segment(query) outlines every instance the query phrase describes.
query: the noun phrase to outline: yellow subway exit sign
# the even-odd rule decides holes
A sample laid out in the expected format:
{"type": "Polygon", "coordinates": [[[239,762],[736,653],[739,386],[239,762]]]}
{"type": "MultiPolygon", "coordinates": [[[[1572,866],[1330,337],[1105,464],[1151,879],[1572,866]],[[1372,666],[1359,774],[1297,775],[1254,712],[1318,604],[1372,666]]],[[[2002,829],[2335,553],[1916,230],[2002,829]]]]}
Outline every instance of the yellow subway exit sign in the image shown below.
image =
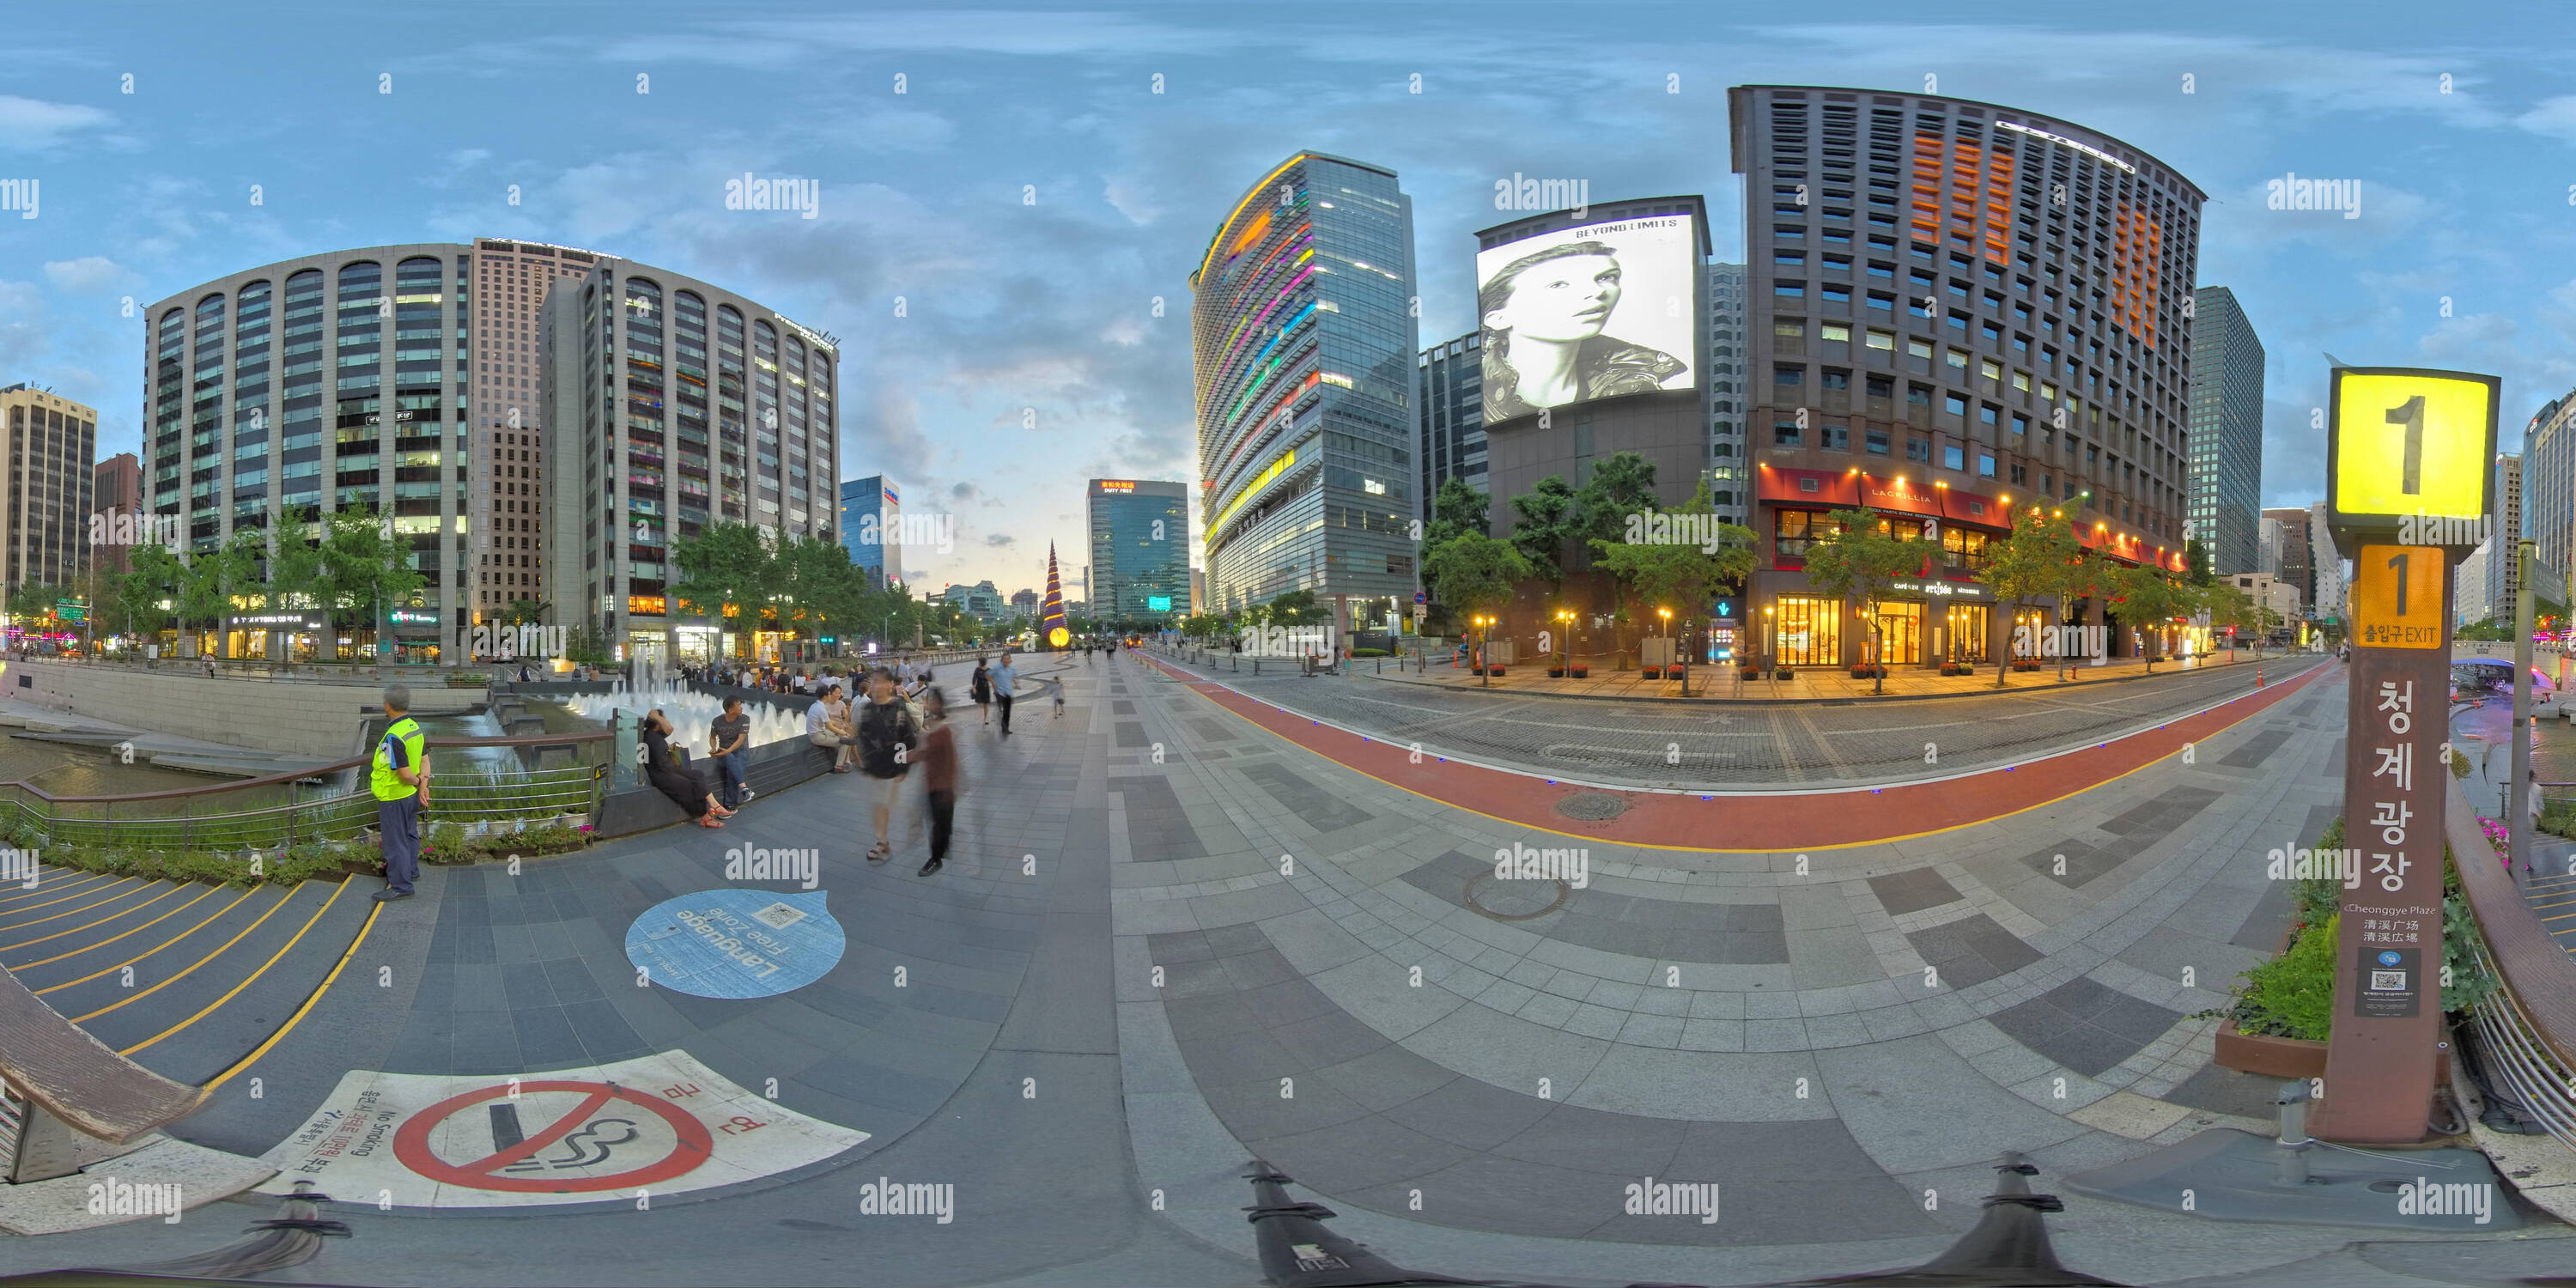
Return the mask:
{"type": "Polygon", "coordinates": [[[2345,367],[2332,370],[2328,493],[2330,526],[2347,533],[2385,533],[2414,516],[2467,520],[2488,514],[2493,505],[2492,486],[2500,378],[2493,376],[2423,369],[2345,367]]]}

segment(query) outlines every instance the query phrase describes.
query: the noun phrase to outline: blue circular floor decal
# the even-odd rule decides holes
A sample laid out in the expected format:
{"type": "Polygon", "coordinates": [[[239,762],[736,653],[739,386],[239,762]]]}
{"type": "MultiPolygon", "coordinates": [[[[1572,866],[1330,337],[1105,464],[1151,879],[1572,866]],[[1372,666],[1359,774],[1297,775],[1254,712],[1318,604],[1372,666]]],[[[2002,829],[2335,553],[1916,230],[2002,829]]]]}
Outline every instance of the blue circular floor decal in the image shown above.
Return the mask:
{"type": "Polygon", "coordinates": [[[625,944],[628,959],[656,985],[703,998],[746,999],[780,995],[818,980],[840,961],[847,943],[842,929],[825,908],[825,893],[719,888],[674,898],[653,907],[630,925],[625,944]]]}

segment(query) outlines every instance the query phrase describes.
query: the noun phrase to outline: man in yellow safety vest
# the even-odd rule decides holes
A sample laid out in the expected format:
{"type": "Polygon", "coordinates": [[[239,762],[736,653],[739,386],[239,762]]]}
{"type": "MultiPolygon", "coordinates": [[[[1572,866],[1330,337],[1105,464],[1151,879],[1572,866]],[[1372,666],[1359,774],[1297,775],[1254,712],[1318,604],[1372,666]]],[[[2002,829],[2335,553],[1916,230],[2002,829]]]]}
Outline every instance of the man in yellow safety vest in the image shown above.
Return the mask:
{"type": "Polygon", "coordinates": [[[378,803],[380,835],[388,885],[373,897],[378,903],[413,897],[420,850],[420,815],[427,796],[430,768],[425,755],[425,732],[408,714],[410,696],[407,686],[398,684],[385,687],[382,706],[390,722],[370,760],[370,787],[378,803]]]}

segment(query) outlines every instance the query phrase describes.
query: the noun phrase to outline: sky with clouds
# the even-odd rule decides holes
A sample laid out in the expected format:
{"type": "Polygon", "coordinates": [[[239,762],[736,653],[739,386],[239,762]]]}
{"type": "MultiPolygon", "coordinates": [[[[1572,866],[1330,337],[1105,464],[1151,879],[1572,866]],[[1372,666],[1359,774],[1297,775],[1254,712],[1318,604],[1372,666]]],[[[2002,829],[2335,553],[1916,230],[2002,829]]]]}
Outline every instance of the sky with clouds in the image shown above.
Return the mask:
{"type": "Polygon", "coordinates": [[[1087,477],[1194,478],[1187,275],[1241,190],[1299,148],[1335,152],[1394,168],[1414,201],[1425,344],[1469,329],[1474,230],[1495,223],[1494,181],[1516,174],[1587,179],[1595,197],[1705,193],[1721,256],[1742,257],[1740,181],[1728,171],[1727,85],[1815,83],[1939,93],[2060,115],[2149,151],[2207,190],[2199,277],[2234,289],[2268,350],[2264,502],[2301,505],[2320,496],[2326,358],[2501,373],[2508,449],[2535,408],[2576,382],[2576,14],[2550,6],[2180,3],[2123,13],[2061,4],[1988,3],[1943,19],[1921,4],[1809,6],[1708,3],[1140,3],[1086,6],[525,3],[432,5],[20,4],[0,90],[0,177],[41,180],[38,218],[0,212],[0,381],[29,380],[100,408],[102,454],[138,447],[143,362],[139,305],[249,265],[346,246],[493,236],[580,245],[725,284],[844,341],[842,473],[891,475],[912,511],[956,515],[954,552],[906,551],[916,586],[993,579],[1005,592],[1040,585],[1050,540],[1078,577],[1087,477]],[[2266,181],[2292,175],[2359,182],[2359,217],[2266,209],[2266,181]],[[817,180],[817,216],[725,209],[725,180],[746,175],[817,180]]]}

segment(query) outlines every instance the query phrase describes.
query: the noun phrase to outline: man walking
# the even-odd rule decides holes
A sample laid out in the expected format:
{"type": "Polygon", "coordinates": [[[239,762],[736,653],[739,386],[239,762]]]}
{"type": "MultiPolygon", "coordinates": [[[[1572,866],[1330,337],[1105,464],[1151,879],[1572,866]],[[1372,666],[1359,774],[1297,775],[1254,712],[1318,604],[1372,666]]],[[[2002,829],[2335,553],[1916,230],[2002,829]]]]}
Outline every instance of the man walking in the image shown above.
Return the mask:
{"type": "Polygon", "coordinates": [[[396,684],[384,689],[381,704],[390,722],[372,759],[370,785],[378,804],[381,845],[386,869],[387,886],[373,897],[377,903],[413,897],[420,849],[419,816],[427,795],[430,769],[425,756],[425,732],[408,714],[409,694],[407,686],[396,684]]]}
{"type": "Polygon", "coordinates": [[[1012,664],[1012,654],[1006,651],[990,675],[993,692],[1000,708],[1002,736],[1007,737],[1011,734],[1011,714],[1015,691],[1016,674],[1012,664]]]}
{"type": "Polygon", "coordinates": [[[747,770],[747,742],[750,723],[742,708],[742,698],[730,695],[724,701],[722,714],[711,723],[709,747],[719,769],[722,786],[721,802],[728,810],[750,801],[754,794],[745,781],[747,770]]]}

